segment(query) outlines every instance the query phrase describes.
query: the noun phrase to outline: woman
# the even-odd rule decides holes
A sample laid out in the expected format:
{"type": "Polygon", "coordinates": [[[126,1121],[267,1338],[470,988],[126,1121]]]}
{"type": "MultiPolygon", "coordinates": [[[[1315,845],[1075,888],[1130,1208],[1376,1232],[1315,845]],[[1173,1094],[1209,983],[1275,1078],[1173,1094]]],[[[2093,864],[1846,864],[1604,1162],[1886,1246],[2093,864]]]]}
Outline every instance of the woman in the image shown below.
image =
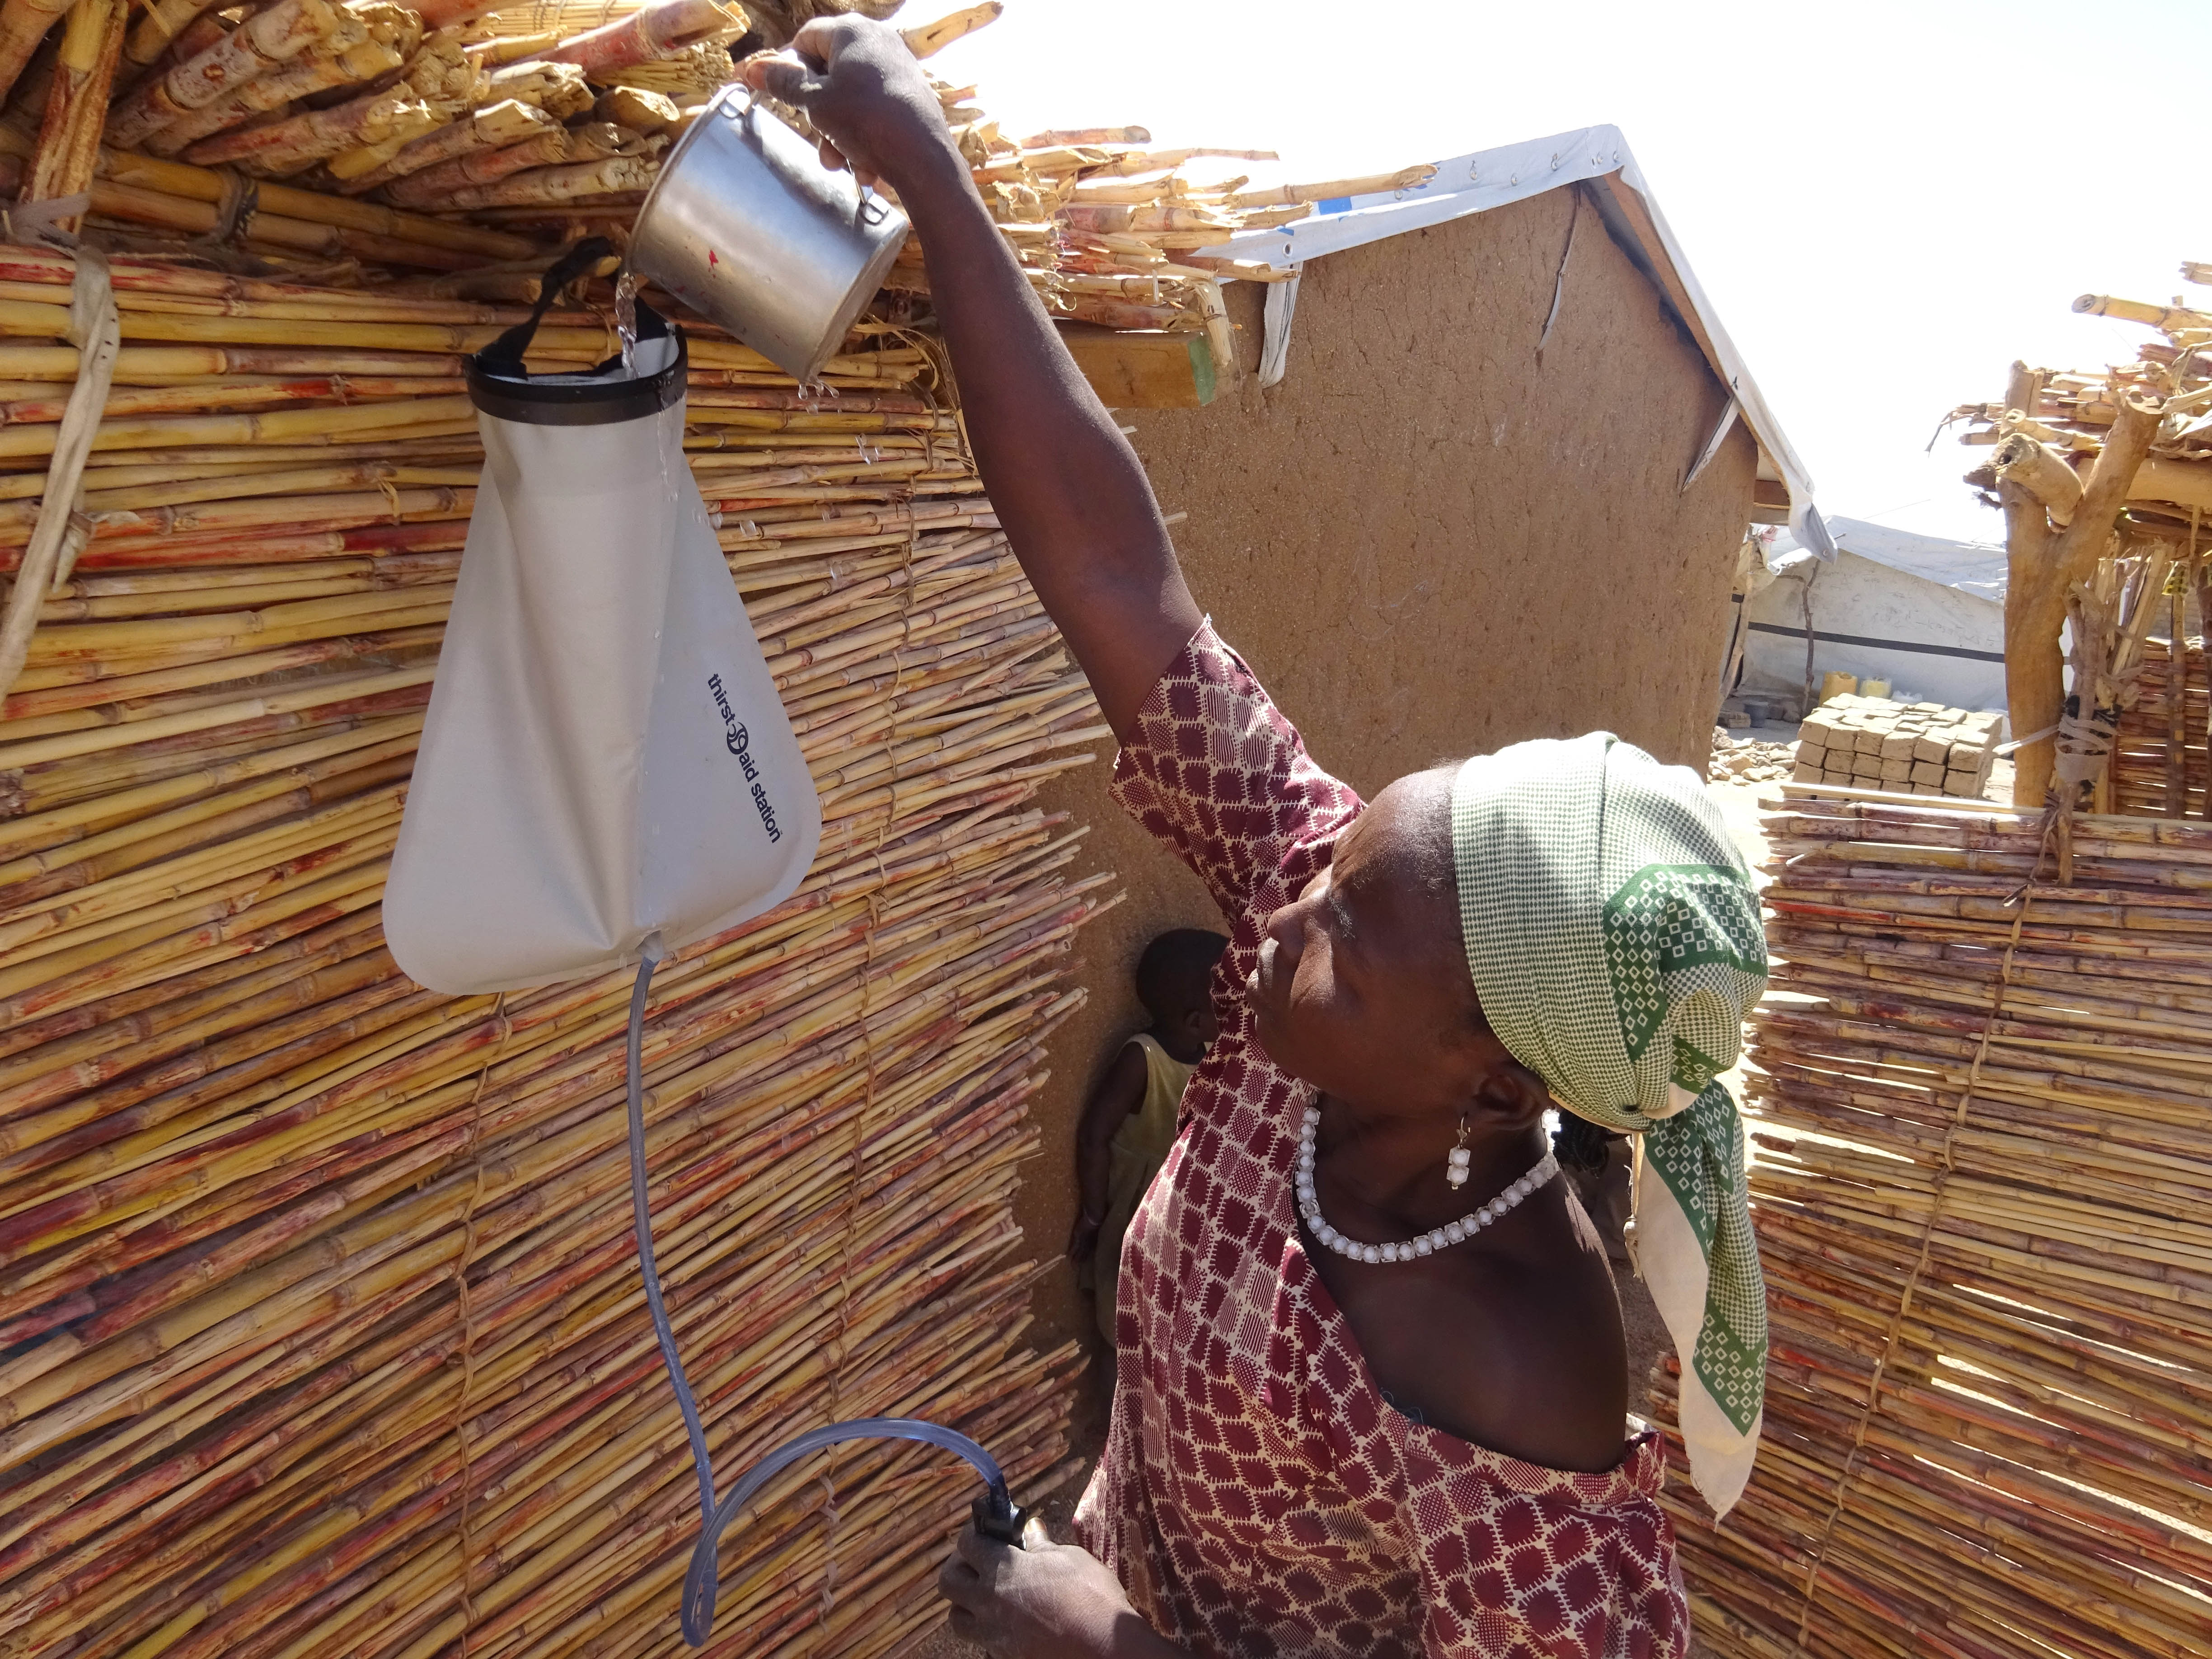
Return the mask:
{"type": "Polygon", "coordinates": [[[1121,803],[1206,879],[1233,928],[1214,993],[1221,1034],[1184,1095],[1180,1137],[1131,1224],[1123,1257],[1113,1426],[1076,1524],[1085,1546],[1006,1548],[964,1533],[941,1579],[957,1632],[1000,1656],[1668,1656],[1686,1650],[1687,1613],[1658,1492],[1663,1460],[1654,1436],[1626,1437],[1623,1335],[1605,1252],[1550,1158],[1541,1120],[1554,1100],[1609,1127],[1648,1133],[1638,1251],[1686,1364],[1682,1420],[1699,1486],[1723,1510],[1748,1475],[1765,1359],[1764,1303],[1743,1197],[1741,1129],[1717,1075],[1735,1058],[1739,1017],[1764,984],[1764,950],[1748,881],[1697,780],[1602,735],[1529,744],[1396,781],[1367,804],[1324,772],[1191,599],[1139,461],[1076,368],[982,205],[925,79],[892,30],[843,17],[808,25],[786,56],[748,64],[748,82],[808,112],[836,157],[896,190],[921,236],[976,461],[1011,543],[1121,743],[1114,788],[1121,803]]]}

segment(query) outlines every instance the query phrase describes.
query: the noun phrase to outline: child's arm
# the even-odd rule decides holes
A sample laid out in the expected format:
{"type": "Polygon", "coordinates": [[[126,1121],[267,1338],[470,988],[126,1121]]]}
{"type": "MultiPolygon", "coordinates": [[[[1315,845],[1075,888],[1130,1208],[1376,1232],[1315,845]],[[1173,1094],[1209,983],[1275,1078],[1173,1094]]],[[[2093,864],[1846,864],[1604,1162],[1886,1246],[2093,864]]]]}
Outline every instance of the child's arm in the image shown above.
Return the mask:
{"type": "Polygon", "coordinates": [[[1143,1046],[1132,1040],[1115,1056],[1086,1103],[1077,1130],[1076,1169],[1079,1207],[1066,1252],[1071,1260],[1084,1261],[1092,1255],[1109,1201],[1111,1139],[1119,1128],[1143,1103],[1147,1085],[1147,1067],[1143,1046]]]}

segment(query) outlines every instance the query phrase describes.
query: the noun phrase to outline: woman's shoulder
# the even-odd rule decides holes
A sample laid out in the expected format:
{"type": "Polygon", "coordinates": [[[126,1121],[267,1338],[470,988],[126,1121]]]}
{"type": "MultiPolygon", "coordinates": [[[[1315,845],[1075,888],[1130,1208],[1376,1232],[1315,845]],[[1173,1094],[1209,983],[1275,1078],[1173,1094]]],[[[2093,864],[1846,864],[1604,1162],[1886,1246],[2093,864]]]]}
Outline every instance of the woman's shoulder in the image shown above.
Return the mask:
{"type": "Polygon", "coordinates": [[[1110,793],[1144,830],[1175,853],[1206,882],[1225,915],[1241,915],[1297,848],[1331,840],[1361,807],[1358,793],[1314,763],[1299,734],[1239,655],[1217,635],[1205,623],[1156,684],[1116,757],[1110,793]]]}
{"type": "Polygon", "coordinates": [[[1603,1249],[1591,1229],[1561,1206],[1485,1249],[1455,1250],[1422,1262],[1360,1276],[1339,1301],[1378,1389],[1431,1428],[1505,1456],[1554,1471],[1595,1474],[1615,1468],[1622,1460],[1627,1412],[1626,1354],[1617,1291],[1603,1249]]]}

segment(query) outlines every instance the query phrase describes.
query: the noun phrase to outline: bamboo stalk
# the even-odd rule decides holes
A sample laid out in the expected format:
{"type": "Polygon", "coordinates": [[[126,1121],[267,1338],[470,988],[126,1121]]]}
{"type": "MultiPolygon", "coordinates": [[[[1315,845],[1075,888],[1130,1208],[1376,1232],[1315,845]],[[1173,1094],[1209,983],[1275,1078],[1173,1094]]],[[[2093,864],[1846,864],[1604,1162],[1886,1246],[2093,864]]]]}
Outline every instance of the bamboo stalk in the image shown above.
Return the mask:
{"type": "MultiPolygon", "coordinates": [[[[111,0],[106,4],[80,4],[74,8],[65,27],[36,148],[27,172],[21,198],[25,203],[72,198],[86,191],[93,179],[103,120],[126,28],[129,0],[111,0]]],[[[77,221],[67,221],[62,228],[74,232],[77,221]]]]}
{"type": "Polygon", "coordinates": [[[69,9],[69,0],[8,0],[0,8],[0,98],[13,89],[37,47],[56,21],[69,9]]]}
{"type": "Polygon", "coordinates": [[[216,46],[158,79],[149,81],[122,100],[107,120],[108,143],[123,149],[133,148],[161,127],[329,39],[338,28],[342,12],[325,0],[277,0],[277,3],[252,16],[216,46]]]}

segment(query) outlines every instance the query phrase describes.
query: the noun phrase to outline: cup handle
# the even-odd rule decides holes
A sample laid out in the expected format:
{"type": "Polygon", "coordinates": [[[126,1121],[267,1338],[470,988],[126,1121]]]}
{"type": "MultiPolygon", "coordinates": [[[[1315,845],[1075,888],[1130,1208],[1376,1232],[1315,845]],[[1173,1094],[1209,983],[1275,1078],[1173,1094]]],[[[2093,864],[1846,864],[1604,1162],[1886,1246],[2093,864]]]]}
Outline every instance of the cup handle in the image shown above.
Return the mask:
{"type": "Polygon", "coordinates": [[[882,222],[890,216],[890,205],[873,190],[864,187],[860,191],[857,208],[857,222],[864,226],[872,227],[882,222]]]}

